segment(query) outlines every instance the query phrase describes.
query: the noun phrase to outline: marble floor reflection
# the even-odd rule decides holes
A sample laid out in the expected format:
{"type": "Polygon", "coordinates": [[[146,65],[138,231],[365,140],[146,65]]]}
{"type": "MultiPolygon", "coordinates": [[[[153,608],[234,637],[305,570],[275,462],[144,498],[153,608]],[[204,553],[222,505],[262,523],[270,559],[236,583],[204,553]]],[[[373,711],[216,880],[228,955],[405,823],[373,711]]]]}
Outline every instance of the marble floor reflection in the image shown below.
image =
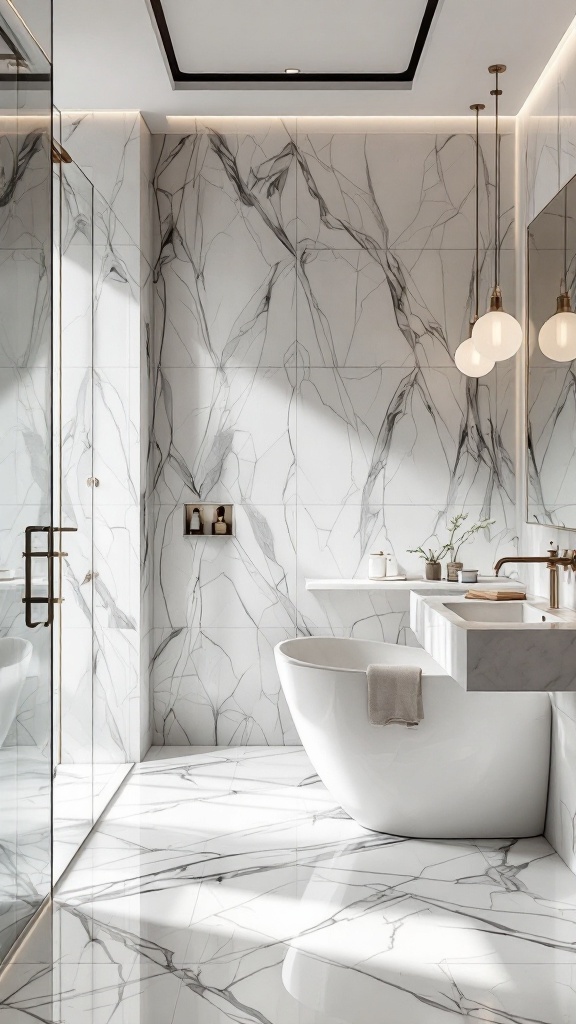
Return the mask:
{"type": "Polygon", "coordinates": [[[97,764],[69,763],[56,766],[53,782],[53,877],[56,882],[61,877],[89,832],[132,767],[130,764],[97,764]]]}
{"type": "Polygon", "coordinates": [[[248,748],[183,751],[168,750],[134,769],[58,887],[54,902],[0,978],[0,1024],[240,1024],[453,1024],[458,1020],[524,1024],[572,1024],[576,1019],[576,879],[544,839],[472,841],[413,841],[368,832],[347,818],[326,792],[300,748],[248,748]]]}

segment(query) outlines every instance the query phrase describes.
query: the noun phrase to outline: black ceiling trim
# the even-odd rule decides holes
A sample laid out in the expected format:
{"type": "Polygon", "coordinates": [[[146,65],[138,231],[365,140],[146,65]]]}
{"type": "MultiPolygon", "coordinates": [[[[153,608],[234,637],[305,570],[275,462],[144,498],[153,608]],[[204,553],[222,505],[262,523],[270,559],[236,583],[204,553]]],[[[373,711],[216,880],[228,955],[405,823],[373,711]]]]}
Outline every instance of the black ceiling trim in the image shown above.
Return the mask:
{"type": "Polygon", "coordinates": [[[344,84],[348,83],[382,85],[392,87],[409,87],[413,81],[437,10],[442,0],[428,0],[408,66],[404,72],[392,73],[343,73],[323,74],[301,73],[289,76],[283,73],[275,74],[194,74],[180,70],[161,0],[148,0],[155,19],[172,77],[175,85],[193,84],[219,86],[228,83],[287,85],[291,88],[298,87],[305,83],[313,83],[344,84]]]}

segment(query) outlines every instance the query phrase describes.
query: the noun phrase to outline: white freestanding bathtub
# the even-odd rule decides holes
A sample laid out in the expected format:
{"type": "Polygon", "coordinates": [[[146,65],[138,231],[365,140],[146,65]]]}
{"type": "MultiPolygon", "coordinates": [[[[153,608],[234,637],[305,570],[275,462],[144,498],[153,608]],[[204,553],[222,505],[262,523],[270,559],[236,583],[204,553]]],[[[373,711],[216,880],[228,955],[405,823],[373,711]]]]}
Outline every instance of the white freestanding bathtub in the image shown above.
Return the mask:
{"type": "Polygon", "coordinates": [[[545,693],[467,693],[422,649],[353,639],[313,637],[284,641],[274,649],[281,683],[302,743],[318,775],[343,809],[365,828],[402,836],[428,838],[517,838],[541,834],[544,828],[550,756],[551,704],[545,693]],[[417,727],[372,725],[368,720],[366,667],[372,663],[421,665],[423,675],[424,721],[417,727]]]}
{"type": "Polygon", "coordinates": [[[26,678],[28,668],[33,652],[32,644],[28,641],[17,637],[0,638],[0,746],[2,746],[17,714],[19,697],[26,678]]]}

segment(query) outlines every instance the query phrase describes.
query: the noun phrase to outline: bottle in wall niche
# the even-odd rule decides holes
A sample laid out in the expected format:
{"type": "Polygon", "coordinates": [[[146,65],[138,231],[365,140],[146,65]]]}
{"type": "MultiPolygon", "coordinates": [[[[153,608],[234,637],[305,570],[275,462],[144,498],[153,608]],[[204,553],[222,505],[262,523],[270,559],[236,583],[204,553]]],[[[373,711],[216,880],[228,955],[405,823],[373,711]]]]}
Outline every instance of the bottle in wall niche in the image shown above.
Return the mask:
{"type": "Polygon", "coordinates": [[[395,556],[391,553],[386,553],[386,577],[393,577],[399,575],[399,569],[398,562],[395,556]]]}
{"type": "Polygon", "coordinates": [[[225,518],[225,506],[219,506],[216,510],[216,519],[212,526],[212,531],[213,535],[225,535],[231,532],[229,524],[226,523],[225,518]]]}
{"type": "Polygon", "coordinates": [[[374,580],[383,579],[386,577],[387,557],[383,551],[370,553],[369,560],[369,565],[368,574],[369,578],[374,580]]]}
{"type": "Polygon", "coordinates": [[[195,535],[202,534],[203,530],[203,524],[201,515],[199,507],[194,507],[191,515],[189,533],[195,535]]]}

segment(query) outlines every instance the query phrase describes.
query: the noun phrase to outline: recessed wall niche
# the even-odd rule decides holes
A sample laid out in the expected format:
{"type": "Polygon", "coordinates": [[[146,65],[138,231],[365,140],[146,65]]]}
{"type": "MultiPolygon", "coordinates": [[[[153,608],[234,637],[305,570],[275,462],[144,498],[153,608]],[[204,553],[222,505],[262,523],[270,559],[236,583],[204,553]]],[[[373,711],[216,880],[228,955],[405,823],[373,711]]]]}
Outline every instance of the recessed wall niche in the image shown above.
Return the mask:
{"type": "Polygon", "coordinates": [[[207,503],[184,504],[184,536],[206,536],[225,537],[233,535],[233,505],[229,504],[207,503]]]}

